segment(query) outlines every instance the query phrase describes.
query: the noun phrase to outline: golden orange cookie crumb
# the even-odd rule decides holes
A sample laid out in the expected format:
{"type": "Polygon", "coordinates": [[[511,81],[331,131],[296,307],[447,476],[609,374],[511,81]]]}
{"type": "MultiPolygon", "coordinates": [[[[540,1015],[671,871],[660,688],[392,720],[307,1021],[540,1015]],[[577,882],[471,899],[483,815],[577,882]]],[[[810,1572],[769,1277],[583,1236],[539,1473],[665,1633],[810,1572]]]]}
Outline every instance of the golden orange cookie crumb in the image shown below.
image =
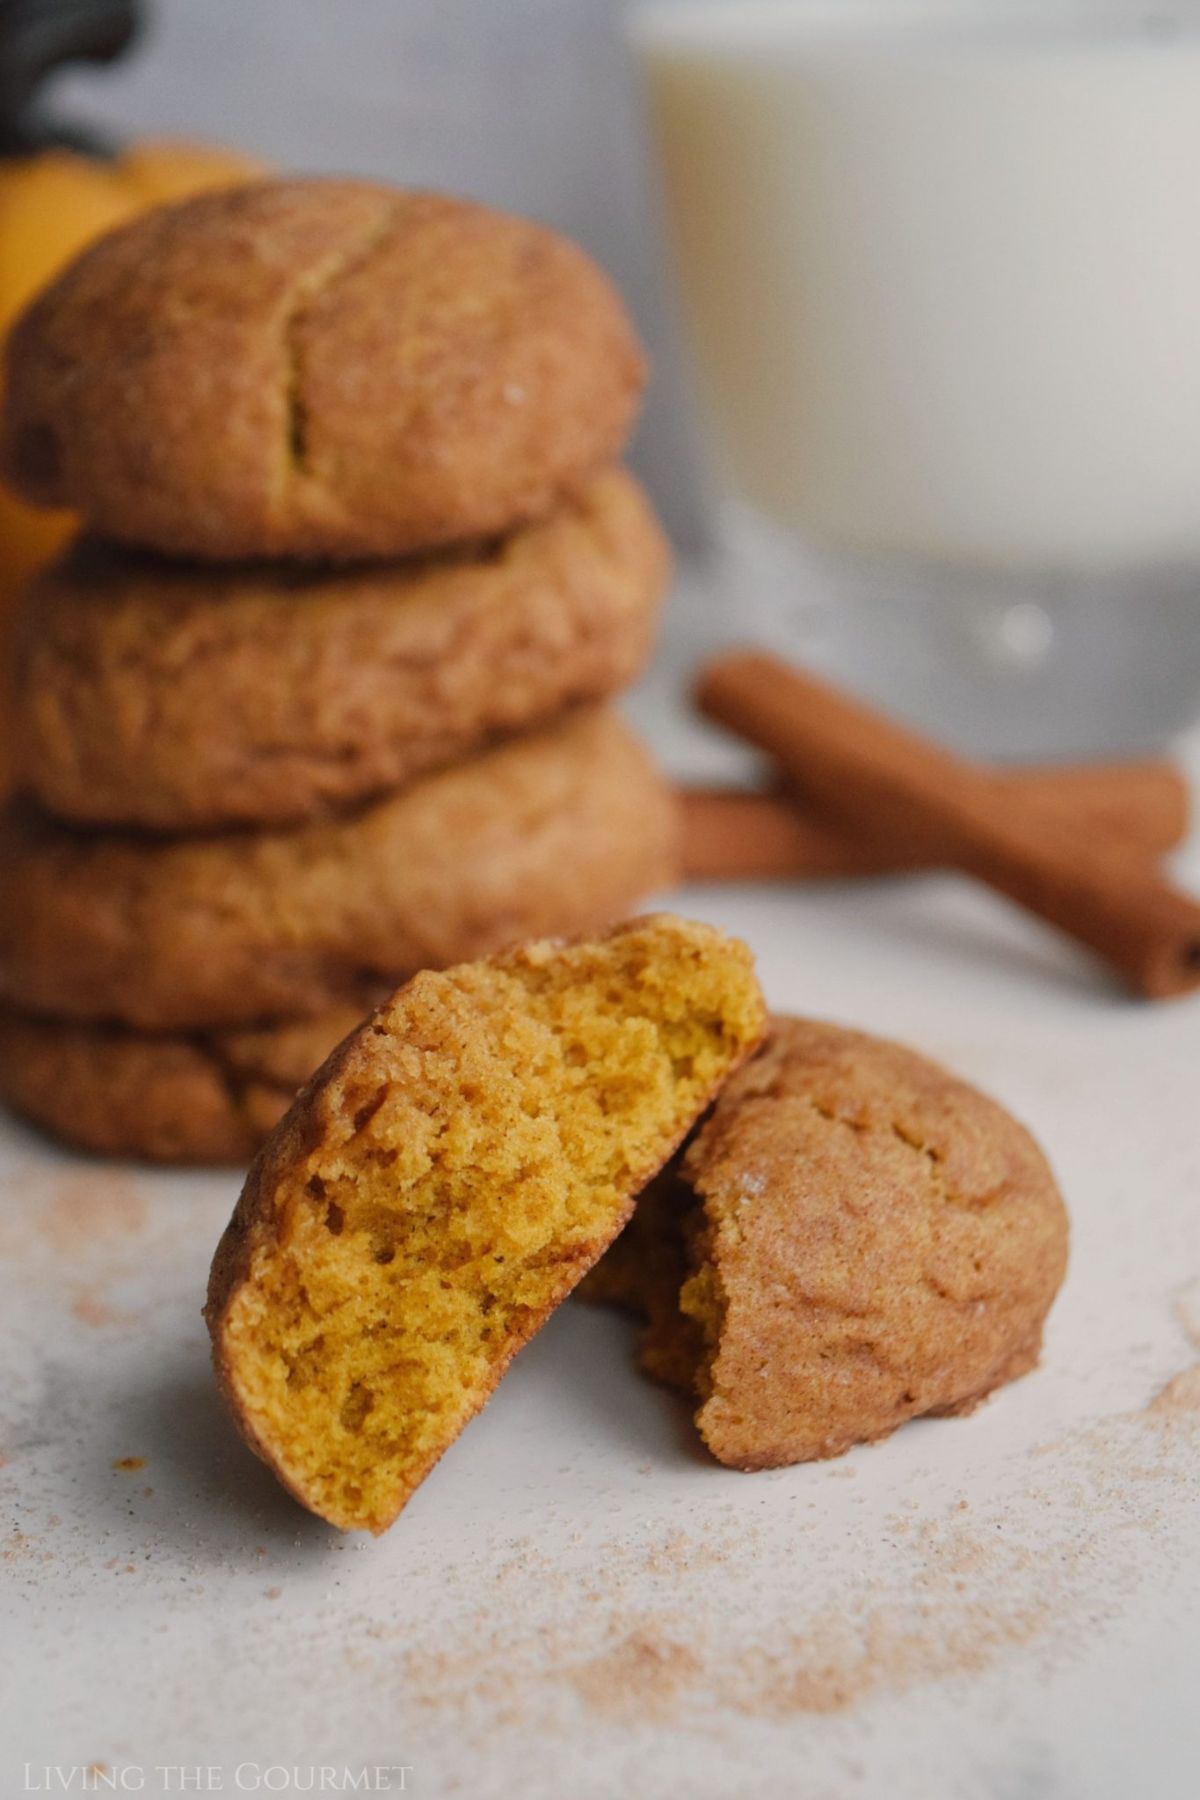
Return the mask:
{"type": "Polygon", "coordinates": [[[219,1379],[246,1438],[303,1504],[341,1528],[385,1529],[499,1379],[508,1363],[618,1233],[644,1183],[662,1166],[713,1095],[760,1039],[766,1021],[748,950],[712,929],[663,915],[634,922],[590,943],[537,943],[439,974],[421,973],[332,1055],[260,1154],[214,1261],[207,1312],[219,1379]]]}

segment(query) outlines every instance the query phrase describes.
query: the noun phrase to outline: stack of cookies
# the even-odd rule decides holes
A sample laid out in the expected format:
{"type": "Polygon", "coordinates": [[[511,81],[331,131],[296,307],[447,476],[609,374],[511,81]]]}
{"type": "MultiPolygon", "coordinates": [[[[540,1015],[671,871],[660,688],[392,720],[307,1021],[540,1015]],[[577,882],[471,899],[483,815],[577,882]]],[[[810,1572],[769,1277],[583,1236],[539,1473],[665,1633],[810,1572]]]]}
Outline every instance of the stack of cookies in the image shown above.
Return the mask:
{"type": "Polygon", "coordinates": [[[19,1109],[71,1142],[102,1152],[204,1162],[244,1160],[327,1051],[384,991],[422,967],[449,965],[518,938],[583,931],[619,915],[676,876],[676,818],[668,785],[606,702],[644,665],[667,569],[664,540],[638,487],[616,464],[643,382],[643,359],[622,305],[580,250],[539,226],[456,200],[343,181],[289,181],[205,196],[143,217],[86,252],[30,309],[12,336],[4,437],[9,476],[30,500],[76,509],[88,530],[30,594],[23,619],[16,730],[22,795],[0,824],[0,1090],[19,1109]]]}

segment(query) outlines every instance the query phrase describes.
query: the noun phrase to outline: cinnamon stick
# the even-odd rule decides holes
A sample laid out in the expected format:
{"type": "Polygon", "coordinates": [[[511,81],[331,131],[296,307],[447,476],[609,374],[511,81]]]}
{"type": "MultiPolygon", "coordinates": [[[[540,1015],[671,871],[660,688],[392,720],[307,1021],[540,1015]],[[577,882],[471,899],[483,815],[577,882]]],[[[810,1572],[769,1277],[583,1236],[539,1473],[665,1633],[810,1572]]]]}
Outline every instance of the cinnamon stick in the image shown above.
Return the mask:
{"type": "MultiPolygon", "coordinates": [[[[683,819],[684,873],[691,881],[822,879],[883,875],[939,866],[938,847],[873,841],[856,822],[823,816],[798,788],[744,789],[682,786],[678,792],[683,819]]],[[[1026,792],[1060,809],[1065,820],[1086,820],[1090,828],[1123,837],[1135,853],[1154,858],[1177,846],[1187,831],[1189,811],[1187,786],[1177,769],[1163,759],[1095,765],[1034,767],[1002,772],[1000,779],[1011,785],[1018,805],[1026,792]]]]}
{"type": "Polygon", "coordinates": [[[939,845],[938,861],[986,883],[1086,946],[1114,969],[1135,992],[1151,998],[1173,997],[1200,986],[1200,903],[1166,883],[1121,837],[1064,818],[1062,811],[1031,791],[1017,797],[1007,779],[958,757],[840,692],[762,652],[732,652],[712,663],[700,678],[696,695],[703,712],[765,751],[834,818],[851,821],[875,842],[901,847],[939,845]]]}

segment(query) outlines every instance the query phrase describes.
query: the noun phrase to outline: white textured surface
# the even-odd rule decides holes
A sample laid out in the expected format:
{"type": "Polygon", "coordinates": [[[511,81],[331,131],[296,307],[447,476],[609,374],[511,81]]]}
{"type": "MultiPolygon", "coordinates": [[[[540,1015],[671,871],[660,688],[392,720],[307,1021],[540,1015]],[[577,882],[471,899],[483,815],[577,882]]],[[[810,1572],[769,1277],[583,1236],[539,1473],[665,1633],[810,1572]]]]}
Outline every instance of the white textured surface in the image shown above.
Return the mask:
{"type": "Polygon", "coordinates": [[[186,1791],[154,1766],[217,1765],[234,1793],[240,1764],[299,1766],[298,1792],[316,1765],[410,1764],[407,1793],[531,1800],[661,1794],[1022,1800],[1191,1800],[1200,1782],[1200,1411],[1146,1411],[1165,1383],[1200,1362],[1200,1152],[1196,1099],[1200,1001],[1148,1010],[1112,994],[1074,954],[991,899],[940,877],[857,889],[681,894],[673,902],[745,935],[756,949],[770,1001],[904,1038],[986,1086],[1031,1124],[1055,1160],[1074,1219],[1073,1261],[1039,1371],[966,1420],[919,1424],[837,1463],[751,1476],[722,1471],[696,1450],[683,1409],[632,1371],[632,1332],[619,1320],[570,1305],[553,1320],[383,1541],[341,1539],[292,1505],[234,1438],[213,1396],[199,1311],[208,1259],[235,1193],[235,1180],[96,1169],[8,1126],[1,1145],[4,1356],[1,1390],[4,1796],[71,1764],[144,1771],[144,1792],[186,1791]]]}

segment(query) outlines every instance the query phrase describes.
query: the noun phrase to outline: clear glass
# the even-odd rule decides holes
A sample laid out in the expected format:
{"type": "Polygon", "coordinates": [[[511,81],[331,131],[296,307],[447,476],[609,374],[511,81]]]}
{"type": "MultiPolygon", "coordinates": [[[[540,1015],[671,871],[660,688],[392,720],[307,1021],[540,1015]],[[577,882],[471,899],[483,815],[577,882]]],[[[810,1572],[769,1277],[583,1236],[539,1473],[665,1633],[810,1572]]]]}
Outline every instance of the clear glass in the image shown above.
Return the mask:
{"type": "Polygon", "coordinates": [[[967,748],[1001,755],[1080,755],[1160,744],[1200,707],[1200,246],[1195,197],[1200,171],[1200,28],[1193,8],[952,0],[662,0],[634,15],[632,30],[657,141],[685,308],[731,511],[729,550],[759,629],[967,748]]]}

